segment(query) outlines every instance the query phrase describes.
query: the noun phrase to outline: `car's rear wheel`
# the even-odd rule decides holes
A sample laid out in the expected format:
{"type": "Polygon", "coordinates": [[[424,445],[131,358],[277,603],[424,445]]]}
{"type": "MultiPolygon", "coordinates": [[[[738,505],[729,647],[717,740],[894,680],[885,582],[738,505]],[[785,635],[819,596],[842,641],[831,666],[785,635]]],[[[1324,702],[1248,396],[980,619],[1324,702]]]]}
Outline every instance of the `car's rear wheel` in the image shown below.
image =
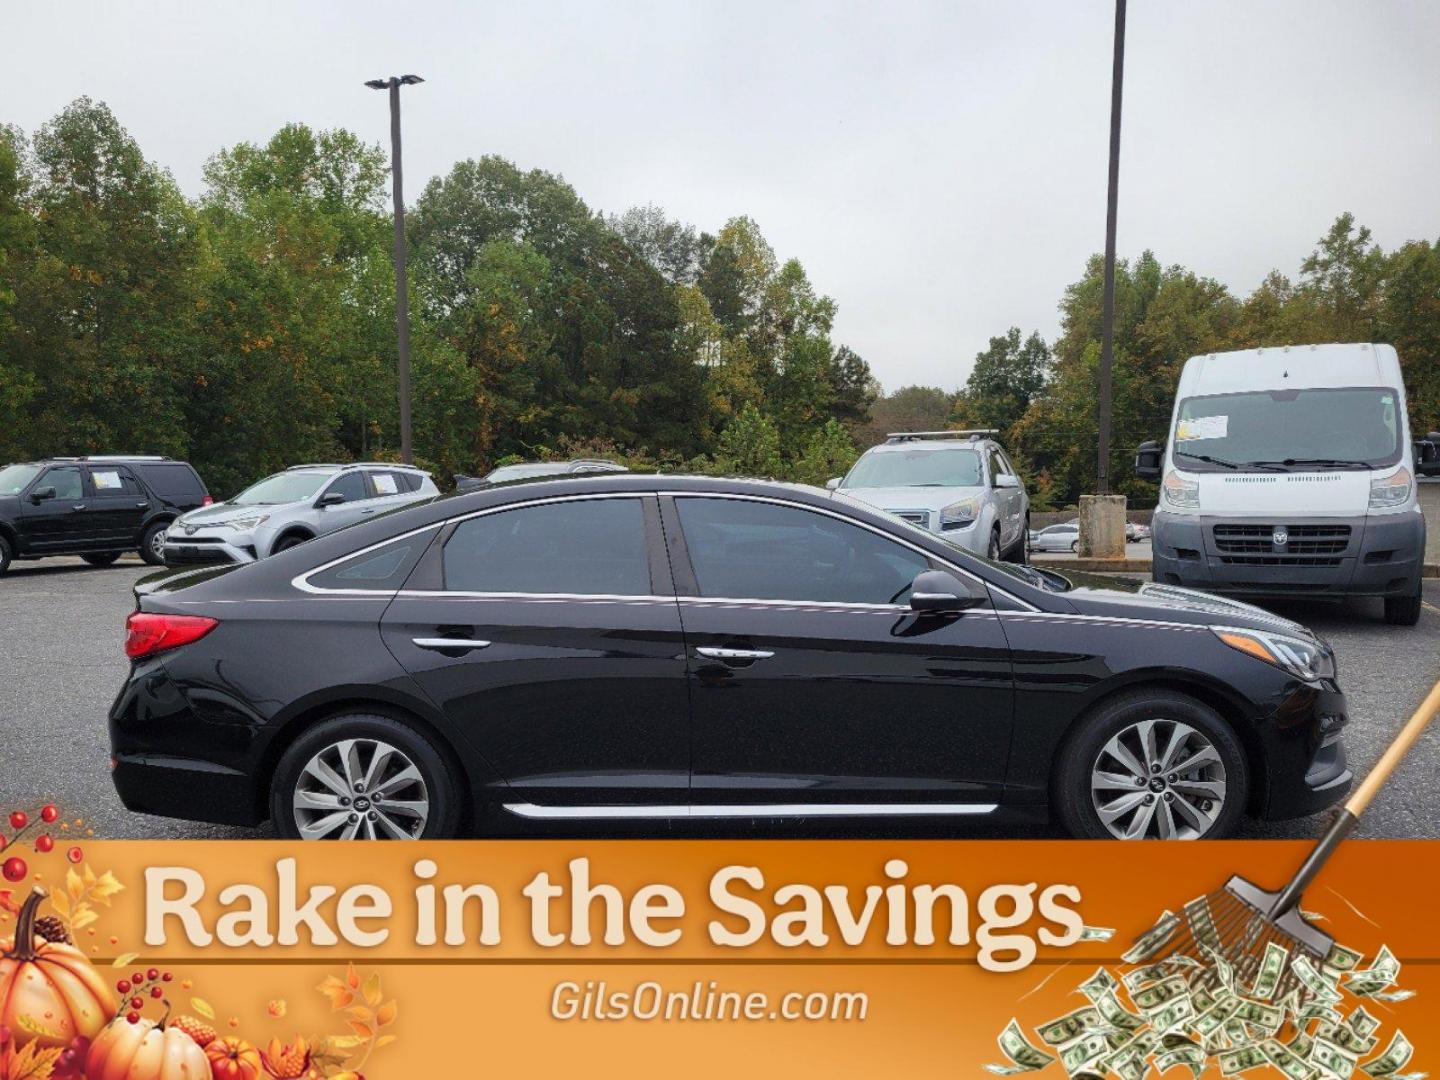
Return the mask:
{"type": "Polygon", "coordinates": [[[1069,550],[1073,553],[1078,554],[1079,548],[1079,544],[1078,539],[1071,542],[1069,550]]]}
{"type": "Polygon", "coordinates": [[[1384,598],[1384,621],[1389,625],[1413,626],[1418,624],[1421,612],[1422,600],[1421,584],[1417,581],[1415,594],[1408,596],[1384,598]]]}
{"type": "Polygon", "coordinates": [[[90,565],[96,567],[104,567],[112,565],[119,557],[119,552],[108,552],[106,553],[99,553],[82,555],[83,560],[90,565]]]}
{"type": "Polygon", "coordinates": [[[1106,702],[1079,724],[1059,754],[1052,797],[1058,818],[1072,836],[1096,839],[1219,839],[1233,832],[1244,813],[1248,795],[1248,766],[1242,745],[1229,725],[1212,709],[1198,700],[1167,690],[1136,691],[1106,702]]]}
{"type": "Polygon", "coordinates": [[[154,523],[146,529],[142,537],[139,552],[143,561],[151,565],[165,565],[164,549],[167,530],[170,523],[162,521],[154,523]]]}
{"type": "Polygon", "coordinates": [[[271,820],[279,836],[309,840],[398,839],[439,839],[455,837],[461,817],[458,783],[442,752],[415,728],[382,714],[353,713],[329,718],[303,734],[282,756],[273,781],[270,797],[271,820]]]}
{"type": "Polygon", "coordinates": [[[1030,519],[1027,514],[1020,534],[1011,550],[1006,557],[1007,561],[1020,565],[1028,565],[1030,519]]]}
{"type": "Polygon", "coordinates": [[[987,557],[994,561],[1001,561],[1003,553],[1001,543],[1001,535],[999,526],[997,525],[992,529],[987,548],[987,557]]]}

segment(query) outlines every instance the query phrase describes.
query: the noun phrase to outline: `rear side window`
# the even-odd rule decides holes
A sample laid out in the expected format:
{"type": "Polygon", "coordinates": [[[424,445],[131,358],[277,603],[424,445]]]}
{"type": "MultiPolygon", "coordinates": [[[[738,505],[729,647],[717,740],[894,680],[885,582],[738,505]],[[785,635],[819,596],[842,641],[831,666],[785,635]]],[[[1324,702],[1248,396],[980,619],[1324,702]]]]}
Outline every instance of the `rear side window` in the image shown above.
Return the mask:
{"type": "Polygon", "coordinates": [[[395,495],[407,490],[403,485],[403,481],[393,472],[371,472],[369,476],[377,497],[382,497],[395,495]]]}
{"type": "Polygon", "coordinates": [[[198,500],[206,494],[206,489],[191,466],[182,462],[136,464],[132,468],[157,496],[180,499],[191,498],[198,500]]]}
{"type": "Polygon", "coordinates": [[[396,540],[377,549],[354,556],[324,571],[310,576],[308,580],[312,586],[325,589],[346,590],[358,589],[389,592],[401,588],[426,548],[436,534],[432,531],[396,540]]]}
{"type": "Polygon", "coordinates": [[[138,497],[141,493],[138,485],[132,476],[121,467],[91,466],[89,470],[93,492],[96,498],[138,497]]]}
{"type": "Polygon", "coordinates": [[[461,521],[445,546],[443,561],[446,590],[465,592],[645,596],[652,592],[645,538],[644,511],[640,497],[565,501],[518,508],[461,521]]]}

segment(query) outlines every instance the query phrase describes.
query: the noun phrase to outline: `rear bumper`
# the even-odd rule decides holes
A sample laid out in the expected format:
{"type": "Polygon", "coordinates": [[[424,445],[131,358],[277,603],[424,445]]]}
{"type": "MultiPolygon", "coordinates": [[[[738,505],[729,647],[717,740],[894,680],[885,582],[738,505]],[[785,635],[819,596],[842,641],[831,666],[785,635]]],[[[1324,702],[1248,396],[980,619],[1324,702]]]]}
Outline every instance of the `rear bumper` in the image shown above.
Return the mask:
{"type": "Polygon", "coordinates": [[[112,779],[123,805],[131,811],[161,816],[233,825],[257,825],[265,818],[257,811],[254,787],[249,777],[235,769],[196,759],[117,753],[112,756],[112,779]]]}
{"type": "Polygon", "coordinates": [[[1217,539],[1216,529],[1250,523],[1246,519],[1177,515],[1157,510],[1153,518],[1152,563],[1154,581],[1217,592],[1255,595],[1376,596],[1407,596],[1415,594],[1421,574],[1426,535],[1424,518],[1419,512],[1338,518],[1302,518],[1275,516],[1276,526],[1287,531],[1312,525],[1350,530],[1342,549],[1314,554],[1291,541],[1283,546],[1267,541],[1250,544],[1251,550],[1235,551],[1236,544],[1217,539]]]}

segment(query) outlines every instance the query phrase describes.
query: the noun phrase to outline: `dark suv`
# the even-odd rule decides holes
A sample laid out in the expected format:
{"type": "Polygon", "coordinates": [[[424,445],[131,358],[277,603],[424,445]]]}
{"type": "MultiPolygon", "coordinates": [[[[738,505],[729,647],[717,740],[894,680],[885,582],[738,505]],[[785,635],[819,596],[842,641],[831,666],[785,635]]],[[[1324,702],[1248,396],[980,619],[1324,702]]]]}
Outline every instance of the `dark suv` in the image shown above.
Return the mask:
{"type": "Polygon", "coordinates": [[[162,565],[165,530],[179,514],[213,502],[197,471],[188,463],[162,457],[118,456],[61,457],[0,467],[0,574],[16,559],[29,560],[58,555],[78,555],[95,567],[109,565],[125,552],[137,550],[146,563],[162,565]]]}

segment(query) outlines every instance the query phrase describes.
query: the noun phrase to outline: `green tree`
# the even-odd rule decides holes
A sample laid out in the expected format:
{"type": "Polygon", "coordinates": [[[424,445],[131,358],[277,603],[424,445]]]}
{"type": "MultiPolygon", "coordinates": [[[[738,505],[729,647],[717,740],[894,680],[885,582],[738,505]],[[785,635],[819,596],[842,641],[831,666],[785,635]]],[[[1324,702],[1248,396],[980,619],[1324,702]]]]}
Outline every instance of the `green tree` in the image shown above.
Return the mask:
{"type": "Polygon", "coordinates": [[[876,399],[870,407],[870,420],[856,428],[856,439],[863,449],[883,442],[888,433],[900,431],[933,431],[946,429],[952,410],[954,395],[937,387],[907,386],[876,399]]]}
{"type": "Polygon", "coordinates": [[[754,406],[748,405],[721,431],[715,459],[718,472],[757,477],[778,477],[783,470],[780,446],[780,435],[773,421],[754,406]]]}
{"type": "Polygon", "coordinates": [[[1012,327],[1004,335],[990,338],[987,349],[977,354],[973,368],[963,391],[957,398],[952,419],[960,426],[988,427],[1005,433],[1023,416],[1031,401],[1044,387],[1050,360],[1049,349],[1038,333],[1032,333],[1022,341],[1020,328],[1012,327]]]}
{"type": "Polygon", "coordinates": [[[843,425],[833,417],[813,431],[808,442],[791,471],[791,479],[804,483],[823,485],[828,479],[843,476],[854,463],[858,455],[853,438],[843,425]]]}

